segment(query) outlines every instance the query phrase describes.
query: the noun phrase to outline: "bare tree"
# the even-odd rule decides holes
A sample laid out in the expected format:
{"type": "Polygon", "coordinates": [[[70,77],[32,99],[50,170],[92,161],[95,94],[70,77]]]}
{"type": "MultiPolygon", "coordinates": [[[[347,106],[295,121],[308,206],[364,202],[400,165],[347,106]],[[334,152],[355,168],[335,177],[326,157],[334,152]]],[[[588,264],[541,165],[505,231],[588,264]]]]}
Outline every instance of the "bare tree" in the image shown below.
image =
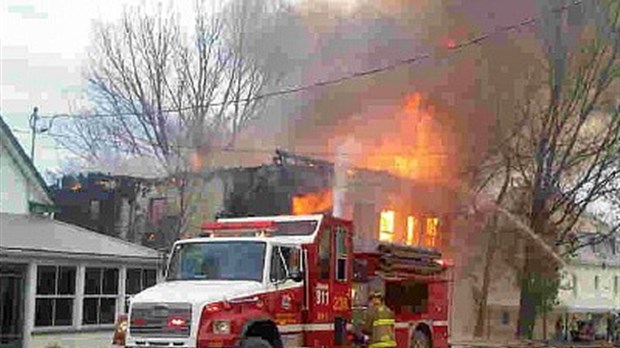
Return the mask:
{"type": "MultiPolygon", "coordinates": [[[[569,253],[579,247],[572,243],[571,235],[577,223],[594,204],[618,194],[617,182],[620,178],[620,107],[618,94],[614,94],[620,75],[620,4],[616,1],[587,2],[569,5],[566,1],[544,1],[543,46],[543,66],[547,79],[541,83],[535,80],[530,83],[530,90],[521,107],[518,119],[523,121],[514,122],[500,151],[490,154],[477,179],[480,187],[499,181],[502,189],[493,191],[496,203],[509,205],[512,212],[521,218],[535,235],[559,253],[569,253]],[[511,202],[505,201],[506,189],[511,193],[511,202]]],[[[532,337],[536,317],[540,312],[544,315],[557,294],[558,263],[548,253],[530,240],[525,240],[523,261],[519,266],[519,278],[521,286],[518,332],[521,337],[532,337]]],[[[490,235],[484,265],[483,298],[488,295],[489,269],[496,245],[497,221],[494,216],[488,222],[490,235]]],[[[487,303],[483,300],[478,309],[476,335],[481,337],[487,303]]],[[[595,240],[604,240],[618,229],[612,226],[595,240]]]]}
{"type": "Polygon", "coordinates": [[[239,0],[222,7],[207,7],[208,2],[196,1],[193,30],[189,33],[184,31],[179,19],[172,11],[159,8],[154,14],[141,10],[126,11],[118,23],[97,23],[94,32],[94,45],[90,53],[90,63],[86,74],[89,88],[89,96],[96,108],[83,112],[83,117],[74,118],[57,140],[67,148],[77,153],[87,153],[94,160],[100,159],[111,153],[152,160],[177,188],[178,195],[179,232],[185,228],[190,197],[187,186],[192,179],[192,174],[204,169],[205,159],[214,148],[233,146],[240,131],[263,110],[266,100],[259,97],[267,88],[276,84],[281,72],[267,71],[267,60],[248,49],[249,34],[260,30],[261,21],[276,16],[278,7],[276,2],[246,1],[239,0]]]}

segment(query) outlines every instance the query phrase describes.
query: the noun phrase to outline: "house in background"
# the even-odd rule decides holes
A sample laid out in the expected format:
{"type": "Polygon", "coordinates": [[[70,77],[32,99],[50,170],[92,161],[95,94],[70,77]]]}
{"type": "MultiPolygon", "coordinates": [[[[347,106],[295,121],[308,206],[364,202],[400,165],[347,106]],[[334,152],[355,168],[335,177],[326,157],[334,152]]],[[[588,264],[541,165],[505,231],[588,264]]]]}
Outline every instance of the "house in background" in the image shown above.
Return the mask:
{"type": "MultiPolygon", "coordinates": [[[[560,317],[565,323],[569,323],[573,315],[579,320],[593,320],[598,335],[604,337],[606,329],[606,315],[611,312],[620,313],[620,237],[616,234],[602,240],[601,235],[593,231],[575,234],[579,245],[587,245],[577,251],[562,274],[563,274],[562,285],[558,297],[560,303],[556,310],[556,318],[560,317]]],[[[607,234],[604,230],[601,234],[607,234]]]]}
{"type": "Polygon", "coordinates": [[[54,344],[64,347],[110,347],[116,318],[127,310],[127,297],[155,283],[161,277],[162,261],[161,255],[154,250],[53,219],[59,211],[55,205],[44,181],[4,121],[0,119],[0,348],[44,348],[54,344]]]}
{"type": "Polygon", "coordinates": [[[75,175],[64,175],[51,189],[55,204],[60,208],[60,212],[55,216],[58,220],[73,224],[107,235],[137,243],[141,243],[146,221],[145,215],[148,208],[145,197],[150,188],[154,184],[153,180],[134,177],[99,173],[87,173],[75,175]]]}

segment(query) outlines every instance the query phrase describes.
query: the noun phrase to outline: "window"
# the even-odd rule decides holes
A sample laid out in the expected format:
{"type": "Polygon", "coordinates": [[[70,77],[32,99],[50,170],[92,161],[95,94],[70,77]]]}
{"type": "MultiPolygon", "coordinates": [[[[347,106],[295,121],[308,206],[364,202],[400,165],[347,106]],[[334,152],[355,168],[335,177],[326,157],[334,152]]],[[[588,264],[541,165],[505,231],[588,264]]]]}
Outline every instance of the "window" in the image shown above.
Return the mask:
{"type": "Polygon", "coordinates": [[[599,290],[600,280],[600,278],[597,274],[594,278],[594,284],[595,290],[599,290]]]}
{"type": "Polygon", "coordinates": [[[92,220],[98,220],[100,216],[100,202],[96,200],[92,200],[91,202],[90,200],[90,215],[92,220]]]}
{"type": "Polygon", "coordinates": [[[75,295],[76,267],[50,266],[37,266],[37,283],[35,309],[35,326],[39,327],[54,326],[71,326],[73,319],[73,306],[75,295]]]}
{"type": "Polygon", "coordinates": [[[316,230],[318,223],[319,222],[312,220],[308,221],[290,221],[278,222],[276,223],[277,227],[276,231],[272,233],[275,236],[294,236],[309,235],[313,234],[316,230]]]}
{"type": "Polygon", "coordinates": [[[393,242],[394,240],[395,211],[382,211],[380,215],[380,232],[379,237],[380,241],[393,242]]]}
{"type": "Polygon", "coordinates": [[[288,276],[289,272],[288,261],[294,253],[293,249],[285,247],[274,247],[272,252],[270,270],[270,282],[278,282],[286,280],[288,276]]]}
{"type": "Polygon", "coordinates": [[[83,313],[83,324],[91,325],[104,324],[113,324],[115,320],[116,302],[116,298],[118,295],[119,270],[115,268],[86,268],[85,275],[83,313]]]}
{"type": "Polygon", "coordinates": [[[156,284],[156,270],[152,269],[128,268],[126,276],[126,287],[125,310],[128,310],[129,306],[129,299],[131,295],[137,294],[143,290],[156,284]]]}
{"type": "Polygon", "coordinates": [[[420,243],[420,235],[419,230],[416,225],[417,225],[417,220],[416,218],[412,216],[408,216],[407,221],[407,239],[406,244],[409,245],[419,245],[420,243]]]}
{"type": "Polygon", "coordinates": [[[573,292],[574,296],[577,296],[578,292],[578,288],[577,277],[574,273],[572,276],[572,280],[573,292]]]}
{"type": "Polygon", "coordinates": [[[435,247],[437,242],[439,223],[439,218],[426,218],[426,226],[424,238],[424,246],[429,247],[435,247]]]}
{"type": "Polygon", "coordinates": [[[338,227],[336,230],[336,272],[335,276],[337,281],[347,281],[347,259],[348,255],[347,240],[347,231],[342,227],[338,227]]]}
{"type": "Polygon", "coordinates": [[[503,325],[509,325],[510,323],[510,313],[507,311],[503,311],[502,313],[502,317],[501,321],[503,325]]]}
{"type": "Polygon", "coordinates": [[[328,280],[330,275],[330,270],[331,240],[331,229],[326,229],[322,234],[319,246],[318,257],[319,278],[322,280],[328,280]]]}
{"type": "Polygon", "coordinates": [[[167,276],[167,280],[171,281],[178,280],[248,280],[262,282],[265,261],[266,243],[254,241],[225,241],[221,242],[197,242],[180,244],[176,246],[171,258],[167,276]],[[240,254],[244,258],[239,258],[240,254]]]}

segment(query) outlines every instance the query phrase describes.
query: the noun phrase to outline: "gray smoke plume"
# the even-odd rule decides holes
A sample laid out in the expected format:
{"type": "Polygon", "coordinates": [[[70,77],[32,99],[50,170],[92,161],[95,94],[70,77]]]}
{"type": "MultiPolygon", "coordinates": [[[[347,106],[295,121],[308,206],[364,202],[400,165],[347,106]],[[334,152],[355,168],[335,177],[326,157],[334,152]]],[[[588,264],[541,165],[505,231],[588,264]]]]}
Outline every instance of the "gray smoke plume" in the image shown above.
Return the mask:
{"type": "MultiPolygon", "coordinates": [[[[475,1],[359,1],[354,6],[352,1],[319,2],[315,1],[292,5],[257,35],[262,51],[278,68],[287,73],[280,86],[296,86],[347,75],[353,72],[381,67],[402,59],[427,53],[438,54],[430,59],[371,76],[355,79],[336,85],[311,89],[298,93],[273,98],[263,116],[249,128],[244,139],[237,144],[239,148],[266,148],[279,146],[333,160],[335,149],[329,146],[337,137],[351,136],[368,148],[382,141],[386,134],[403,136],[394,120],[408,95],[419,92],[423,97],[423,106],[431,109],[440,134],[437,142],[448,139],[454,152],[447,154],[450,174],[460,173],[479,159],[495,136],[493,128],[497,121],[498,103],[506,103],[501,110],[509,113],[512,106],[501,98],[506,93],[515,87],[504,82],[522,74],[530,53],[521,41],[528,38],[529,32],[496,37],[480,46],[473,46],[446,58],[441,54],[451,42],[461,42],[494,28],[519,22],[536,14],[532,1],[507,1],[480,0],[475,1]]],[[[415,128],[405,137],[416,138],[415,128]]],[[[430,154],[438,149],[428,148],[430,154]]],[[[265,159],[265,153],[257,155],[265,159]]]]}

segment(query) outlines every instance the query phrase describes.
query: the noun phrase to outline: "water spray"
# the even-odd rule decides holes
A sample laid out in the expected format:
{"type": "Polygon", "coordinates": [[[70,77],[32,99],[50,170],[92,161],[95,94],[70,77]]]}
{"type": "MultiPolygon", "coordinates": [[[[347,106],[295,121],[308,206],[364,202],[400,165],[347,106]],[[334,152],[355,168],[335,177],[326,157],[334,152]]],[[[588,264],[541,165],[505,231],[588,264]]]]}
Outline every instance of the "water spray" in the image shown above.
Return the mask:
{"type": "MultiPolygon", "coordinates": [[[[563,267],[567,268],[568,265],[564,259],[557,253],[537,234],[519,218],[501,206],[490,200],[485,201],[485,203],[497,211],[501,213],[517,226],[517,229],[530,238],[563,267]]],[[[457,187],[457,190],[471,196],[475,199],[478,195],[468,186],[461,182],[462,187],[457,187]]]]}

